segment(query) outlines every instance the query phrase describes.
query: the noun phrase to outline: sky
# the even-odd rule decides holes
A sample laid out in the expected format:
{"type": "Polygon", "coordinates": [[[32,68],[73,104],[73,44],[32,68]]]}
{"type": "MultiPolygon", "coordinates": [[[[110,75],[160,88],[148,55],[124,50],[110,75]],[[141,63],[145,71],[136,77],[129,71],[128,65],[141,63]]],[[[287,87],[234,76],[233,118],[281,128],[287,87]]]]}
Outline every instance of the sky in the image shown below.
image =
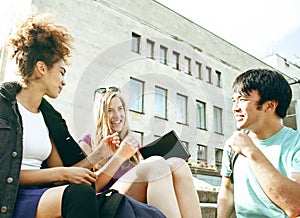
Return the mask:
{"type": "Polygon", "coordinates": [[[12,26],[15,26],[15,22],[16,22],[30,10],[30,4],[31,0],[11,0],[7,1],[3,0],[1,1],[0,2],[0,48],[6,42],[8,38],[8,34],[12,26]],[[20,17],[16,16],[17,13],[20,17]]]}
{"type": "MultiPolygon", "coordinates": [[[[300,0],[206,0],[155,0],[197,24],[252,55],[258,58],[262,58],[269,55],[276,53],[294,63],[295,58],[300,56],[300,0]]],[[[13,12],[19,11],[23,12],[29,9],[27,5],[30,5],[31,0],[10,0],[10,1],[0,1],[0,46],[6,41],[7,37],[4,33],[8,27],[17,18],[12,16],[13,12]]],[[[296,60],[300,63],[300,59],[296,60]]]]}
{"type": "Polygon", "coordinates": [[[155,0],[190,20],[250,54],[258,58],[262,58],[269,55],[276,53],[292,62],[296,62],[296,57],[300,56],[300,0],[209,0],[155,0]]]}

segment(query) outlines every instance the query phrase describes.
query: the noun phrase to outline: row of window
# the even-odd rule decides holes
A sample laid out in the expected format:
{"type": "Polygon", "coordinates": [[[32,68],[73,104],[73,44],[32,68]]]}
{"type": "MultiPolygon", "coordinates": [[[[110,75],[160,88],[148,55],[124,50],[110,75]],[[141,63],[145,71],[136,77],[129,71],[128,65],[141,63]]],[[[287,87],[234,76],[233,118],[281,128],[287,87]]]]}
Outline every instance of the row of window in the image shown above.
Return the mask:
{"type": "MultiPolygon", "coordinates": [[[[134,78],[130,78],[130,101],[129,110],[140,113],[144,113],[144,82],[134,78]]],[[[168,119],[168,106],[167,102],[168,96],[168,90],[159,86],[155,86],[155,116],[164,119],[168,119]]],[[[176,122],[180,124],[188,124],[188,96],[182,95],[184,94],[177,93],[176,98],[176,122]]],[[[207,120],[206,113],[206,103],[197,99],[195,103],[196,107],[196,127],[200,129],[207,130],[206,118],[207,120]]],[[[214,121],[214,132],[221,134],[223,133],[222,120],[222,108],[214,106],[213,110],[214,114],[213,113],[214,121]]]]}
{"type": "MultiPolygon", "coordinates": [[[[171,54],[167,53],[169,52],[167,47],[163,45],[159,45],[159,62],[163,64],[167,65],[171,64],[173,68],[180,71],[184,71],[187,75],[192,75],[192,60],[189,56],[184,56],[183,60],[183,64],[181,64],[180,57],[181,54],[177,51],[173,50],[171,54]],[[171,57],[169,61],[169,55],[172,55],[172,59],[171,57]]],[[[217,87],[221,87],[221,71],[216,70],[214,76],[212,72],[212,68],[208,66],[204,66],[200,61],[195,61],[194,74],[198,78],[202,80],[206,80],[208,83],[216,85],[217,87]]],[[[131,51],[140,54],[141,52],[141,36],[135,33],[132,33],[131,46],[131,51]]],[[[155,42],[147,38],[146,43],[146,57],[151,59],[155,59],[154,55],[155,53],[155,42]]]]}
{"type": "MultiPolygon", "coordinates": [[[[134,78],[130,78],[130,101],[129,110],[140,113],[144,113],[144,82],[134,78]]],[[[160,118],[167,119],[167,106],[168,108],[167,99],[167,90],[161,87],[155,86],[155,116],[160,118]]],[[[188,108],[187,107],[188,97],[177,92],[176,101],[177,106],[176,111],[176,119],[177,123],[182,124],[188,124],[187,121],[188,108]]],[[[196,122],[197,128],[206,130],[206,103],[198,100],[196,100],[196,122]]],[[[214,129],[216,133],[222,133],[222,109],[214,106],[214,129]]],[[[207,162],[207,146],[198,144],[198,149],[197,156],[198,162],[207,162]]],[[[216,166],[219,166],[221,164],[222,156],[222,150],[216,149],[216,166]]],[[[136,132],[136,135],[142,145],[143,142],[143,133],[139,132],[136,132]]],[[[182,141],[188,150],[189,148],[189,142],[182,141]]],[[[158,135],[154,137],[159,137],[158,135]]]]}
{"type": "MultiPolygon", "coordinates": [[[[176,70],[185,72],[188,76],[194,74],[198,78],[212,84],[216,85],[217,87],[221,87],[221,72],[216,70],[214,76],[212,73],[212,68],[208,66],[204,66],[200,61],[195,61],[193,70],[196,72],[192,73],[192,59],[186,56],[183,59],[183,63],[181,63],[181,54],[177,51],[173,50],[170,55],[168,49],[165,45],[160,45],[156,48],[155,41],[146,38],[146,57],[152,59],[156,59],[161,63],[165,65],[170,65],[176,70]],[[159,57],[155,58],[155,49],[159,49],[159,57]]],[[[130,101],[129,110],[140,113],[144,113],[144,82],[134,78],[130,78],[130,101]]],[[[163,87],[155,86],[155,105],[154,116],[160,118],[168,120],[168,104],[167,102],[168,90],[163,87]]],[[[181,93],[177,93],[176,98],[176,122],[180,124],[188,124],[188,97],[181,93]]],[[[205,130],[207,129],[206,116],[206,103],[197,99],[195,103],[196,109],[196,127],[205,130]]],[[[214,132],[222,134],[222,108],[216,107],[214,105],[214,132]]],[[[141,54],[141,36],[135,33],[132,33],[131,46],[131,51],[136,53],[141,54]]],[[[207,146],[203,145],[197,144],[197,159],[198,163],[204,162],[208,162],[207,157],[207,146]]],[[[215,149],[215,163],[217,167],[221,166],[223,149],[215,149]]],[[[143,144],[143,133],[141,132],[135,131],[136,136],[139,140],[143,144]]],[[[188,150],[189,148],[189,143],[185,141],[182,142],[188,150]]],[[[155,136],[157,139],[159,136],[155,136]]]]}

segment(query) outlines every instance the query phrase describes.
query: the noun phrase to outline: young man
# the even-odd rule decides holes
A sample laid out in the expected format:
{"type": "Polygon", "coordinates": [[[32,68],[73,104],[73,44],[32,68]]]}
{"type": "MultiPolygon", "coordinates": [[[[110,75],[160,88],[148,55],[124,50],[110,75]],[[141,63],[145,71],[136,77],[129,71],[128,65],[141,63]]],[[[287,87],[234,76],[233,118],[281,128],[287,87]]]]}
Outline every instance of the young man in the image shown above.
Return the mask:
{"type": "Polygon", "coordinates": [[[230,217],[234,207],[237,217],[277,217],[295,217],[300,216],[300,132],[291,129],[282,125],[282,120],[285,116],[291,100],[292,93],[289,85],[282,75],[274,71],[262,69],[253,69],[245,72],[238,76],[233,83],[232,108],[236,121],[237,128],[243,130],[247,130],[249,134],[241,131],[237,131],[227,140],[224,150],[222,172],[222,183],[218,198],[218,218],[230,217]],[[233,164],[232,160],[234,151],[239,154],[233,164]],[[229,178],[233,172],[233,181],[229,178]]]}

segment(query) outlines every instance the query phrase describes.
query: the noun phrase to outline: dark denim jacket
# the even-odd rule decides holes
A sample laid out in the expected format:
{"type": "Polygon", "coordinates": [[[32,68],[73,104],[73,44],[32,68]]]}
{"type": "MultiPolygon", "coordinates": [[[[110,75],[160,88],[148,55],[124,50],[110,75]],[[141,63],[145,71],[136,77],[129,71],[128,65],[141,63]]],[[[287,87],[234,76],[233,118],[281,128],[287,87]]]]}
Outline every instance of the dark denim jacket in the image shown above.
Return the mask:
{"type": "MultiPolygon", "coordinates": [[[[21,116],[18,109],[16,99],[16,95],[22,88],[15,82],[8,83],[4,83],[0,85],[0,218],[8,217],[12,217],[14,206],[19,185],[19,177],[22,158],[22,141],[23,133],[21,116]]],[[[85,158],[85,155],[70,134],[65,121],[62,117],[60,113],[55,110],[45,99],[43,99],[39,108],[42,113],[50,135],[54,142],[65,166],[70,166],[85,158]]],[[[48,167],[45,162],[42,167],[48,167]]]]}

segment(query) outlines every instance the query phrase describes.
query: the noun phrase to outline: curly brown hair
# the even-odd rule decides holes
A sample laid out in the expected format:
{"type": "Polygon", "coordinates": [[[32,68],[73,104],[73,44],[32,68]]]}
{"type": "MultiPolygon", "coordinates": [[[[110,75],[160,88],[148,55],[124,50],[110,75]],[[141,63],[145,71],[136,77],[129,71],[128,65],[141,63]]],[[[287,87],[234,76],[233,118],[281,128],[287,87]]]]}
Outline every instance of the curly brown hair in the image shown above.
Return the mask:
{"type": "Polygon", "coordinates": [[[19,73],[26,85],[28,83],[32,75],[35,65],[39,61],[43,61],[49,69],[57,62],[61,60],[68,64],[68,59],[71,55],[71,45],[72,37],[64,26],[55,24],[55,23],[51,15],[47,14],[43,14],[41,15],[30,15],[24,22],[20,23],[17,27],[16,33],[12,36],[9,42],[10,45],[13,49],[12,58],[16,58],[16,63],[18,66],[19,73]]]}

